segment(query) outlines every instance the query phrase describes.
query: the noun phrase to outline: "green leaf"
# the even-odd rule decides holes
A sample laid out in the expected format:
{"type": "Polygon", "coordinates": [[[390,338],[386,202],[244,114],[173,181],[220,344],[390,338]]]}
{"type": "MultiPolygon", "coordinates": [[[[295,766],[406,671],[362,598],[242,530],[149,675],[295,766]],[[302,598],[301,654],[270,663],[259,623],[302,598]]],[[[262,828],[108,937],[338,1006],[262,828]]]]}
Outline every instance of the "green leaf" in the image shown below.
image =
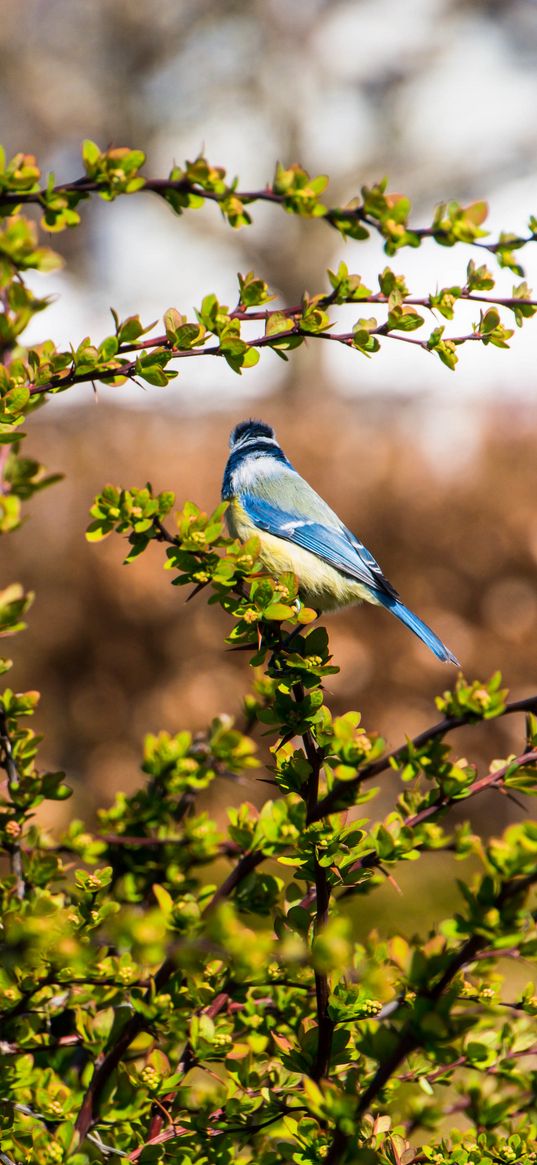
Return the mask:
{"type": "Polygon", "coordinates": [[[101,158],[101,152],[95,142],[89,139],[85,139],[82,146],[82,157],[86,171],[89,176],[92,176],[95,170],[97,164],[101,158]]]}

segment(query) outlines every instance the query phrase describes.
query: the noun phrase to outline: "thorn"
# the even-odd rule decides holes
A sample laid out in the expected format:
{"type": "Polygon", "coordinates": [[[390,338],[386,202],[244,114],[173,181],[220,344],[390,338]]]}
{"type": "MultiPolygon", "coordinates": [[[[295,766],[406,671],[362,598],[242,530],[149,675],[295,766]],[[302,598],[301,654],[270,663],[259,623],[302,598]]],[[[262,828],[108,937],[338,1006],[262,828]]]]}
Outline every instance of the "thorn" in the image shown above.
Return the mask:
{"type": "Polygon", "coordinates": [[[202,590],[209,584],[206,580],[205,582],[201,582],[197,584],[195,588],[188,594],[185,600],[185,603],[190,601],[192,599],[202,590]]]}
{"type": "Polygon", "coordinates": [[[527,815],[528,811],[528,807],[522,802],[509,790],[504,787],[497,785],[499,786],[491,786],[494,788],[504,796],[508,798],[512,802],[527,815]]]}
{"type": "Polygon", "coordinates": [[[276,751],[283,747],[287,743],[293,739],[297,735],[296,731],[293,730],[286,733],[278,742],[276,746],[276,751]]]}
{"type": "Polygon", "coordinates": [[[394,877],[387,870],[382,867],[379,867],[386,878],[394,888],[398,894],[403,895],[403,892],[394,877]]]}

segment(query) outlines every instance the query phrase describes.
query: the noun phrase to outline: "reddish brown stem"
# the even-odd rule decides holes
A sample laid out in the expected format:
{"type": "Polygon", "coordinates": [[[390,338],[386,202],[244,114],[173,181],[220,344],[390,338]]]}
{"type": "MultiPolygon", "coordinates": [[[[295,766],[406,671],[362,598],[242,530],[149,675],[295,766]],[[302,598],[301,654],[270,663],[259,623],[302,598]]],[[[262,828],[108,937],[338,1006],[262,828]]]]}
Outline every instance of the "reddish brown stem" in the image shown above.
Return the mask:
{"type": "MultiPolygon", "coordinates": [[[[401,761],[409,748],[417,750],[436,738],[445,736],[459,727],[483,724],[483,720],[471,714],[467,716],[447,717],[421,732],[412,739],[360,770],[352,781],[336,782],[331,790],[318,804],[318,817],[325,816],[337,810],[338,800],[344,793],[348,797],[349,792],[358,789],[365,781],[373,778],[390,768],[392,760],[401,761]]],[[[493,719],[497,720],[506,715],[524,712],[537,712],[537,694],[523,699],[507,703],[502,711],[493,719]]]]}

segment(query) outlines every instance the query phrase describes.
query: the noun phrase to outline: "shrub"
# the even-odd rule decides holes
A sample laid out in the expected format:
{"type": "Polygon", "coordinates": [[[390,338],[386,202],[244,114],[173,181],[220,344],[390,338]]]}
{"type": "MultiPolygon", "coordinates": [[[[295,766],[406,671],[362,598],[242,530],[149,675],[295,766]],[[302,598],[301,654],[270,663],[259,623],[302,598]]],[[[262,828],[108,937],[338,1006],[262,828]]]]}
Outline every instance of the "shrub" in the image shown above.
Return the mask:
{"type": "MultiPolygon", "coordinates": [[[[127,538],[130,564],[152,543],[161,544],[173,584],[209,594],[231,620],[227,644],[247,654],[254,676],[240,728],[222,715],[196,736],[186,728],[145,738],[140,787],[101,812],[95,829],[75,820],[54,836],[35,822],[35,811],[44,800],[64,800],[70,791],[63,773],[38,768],[39,739],[29,725],[39,693],[4,690],[0,698],[1,838],[6,861],[2,882],[2,1111],[0,1162],[67,1162],[78,1165],[120,1157],[137,1163],[340,1163],[410,1165],[414,1162],[531,1162],[535,1155],[535,995],[532,983],[510,996],[498,971],[501,959],[530,960],[537,948],[531,891],[537,878],[537,828],[527,819],[486,842],[463,819],[449,820],[455,806],[493,789],[512,797],[536,792],[537,696],[511,703],[497,673],[487,682],[458,679],[436,702],[442,719],[393,751],[351,710],[335,718],[326,702],[324,682],[335,671],[326,631],[297,600],[296,577],[266,578],[259,567],[257,539],[243,546],[224,536],[224,505],[208,516],[190,501],[169,522],[175,503],[172,493],[107,485],[95,500],[87,536],[94,542],[116,532],[127,538]],[[397,876],[401,863],[447,854],[463,863],[456,909],[409,938],[394,911],[386,932],[361,927],[357,908],[397,876]],[[492,760],[485,775],[452,750],[455,729],[507,715],[525,715],[525,738],[518,754],[492,760]],[[270,794],[261,805],[233,802],[225,819],[210,810],[213,787],[227,781],[270,794]],[[390,770],[396,779],[393,805],[386,816],[372,805],[390,770]],[[268,742],[268,760],[255,740],[263,734],[268,742]]],[[[143,154],[84,145],[85,177],[69,184],[41,186],[36,160],[19,155],[1,170],[0,274],[2,281],[2,528],[7,533],[20,525],[22,502],[58,478],[21,454],[20,426],[38,405],[84,379],[118,383],[126,377],[164,386],[175,373],[168,365],[188,354],[218,354],[238,373],[255,364],[266,345],[284,357],[307,337],[331,339],[371,356],[385,339],[402,339],[425,324],[416,308],[433,308],[450,320],[462,298],[485,303],[478,326],[466,337],[444,337],[441,327],[416,342],[454,367],[459,344],[471,340],[504,348],[511,334],[497,308],[511,311],[519,324],[537,308],[524,282],[504,301],[480,294],[495,287],[491,272],[470,262],[465,282],[427,297],[411,297],[402,276],[385,269],[374,294],[343,264],[329,276],[332,289],[292,307],[266,308],[271,292],[254,274],[239,277],[239,305],[231,311],[209,293],[192,321],[171,308],[164,314],[164,334],[148,339],[139,318],[115,319],[113,335],[60,353],[50,341],[25,349],[18,337],[44,303],[26,288],[21,272],[58,263],[20,207],[37,202],[49,231],[78,224],[80,204],[94,192],[105,199],[152,190],[180,213],[206,200],[217,202],[231,226],[249,225],[249,205],[262,198],[321,221],[358,242],[378,230],[388,254],[431,238],[442,245],[478,242],[521,276],[515,253],[532,240],[505,235],[484,244],[484,204],[441,206],[426,229],[408,226],[409,202],[380,183],[345,208],[328,208],[319,201],[327,180],[278,166],[272,187],[243,195],[202,158],[160,181],[141,177],[143,154]],[[386,320],[360,319],[350,334],[328,332],[334,304],[364,301],[380,305],[386,320]],[[264,333],[247,342],[240,333],[245,317],[265,323],[264,333]]],[[[11,583],[0,597],[0,630],[5,637],[20,631],[32,597],[11,583]]]]}

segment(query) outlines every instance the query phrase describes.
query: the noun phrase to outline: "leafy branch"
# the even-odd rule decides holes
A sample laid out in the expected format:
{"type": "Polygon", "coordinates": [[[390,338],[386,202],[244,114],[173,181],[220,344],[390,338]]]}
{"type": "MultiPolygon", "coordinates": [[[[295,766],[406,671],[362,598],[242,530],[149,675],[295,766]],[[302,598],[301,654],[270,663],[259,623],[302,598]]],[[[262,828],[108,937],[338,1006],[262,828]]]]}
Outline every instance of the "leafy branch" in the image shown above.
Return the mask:
{"type": "MultiPolygon", "coordinates": [[[[20,787],[20,776],[9,732],[7,715],[4,708],[0,708],[0,765],[6,773],[9,796],[13,799],[16,795],[20,787]]],[[[25,883],[23,870],[22,855],[19,839],[21,828],[16,812],[6,826],[6,833],[10,836],[9,847],[13,875],[15,880],[15,892],[18,899],[22,900],[25,895],[25,883]]]]}
{"type": "MultiPolygon", "coordinates": [[[[415,1016],[411,1015],[401,1030],[392,1052],[379,1067],[374,1077],[359,1099],[354,1118],[359,1121],[374,1103],[402,1063],[419,1045],[423,1037],[420,1026],[416,1026],[415,1016]]],[[[414,1010],[419,1013],[419,1005],[423,1003],[427,1012],[433,1011],[461,969],[474,960],[485,941],[486,936],[475,932],[452,955],[435,983],[430,984],[417,995],[414,1010]]],[[[537,882],[537,871],[533,870],[524,877],[503,883],[498,891],[491,900],[492,908],[498,912],[515,901],[522,901],[527,892],[537,882]]],[[[337,1165],[342,1159],[350,1136],[340,1129],[335,1133],[327,1158],[328,1165],[337,1165]]]]}
{"type": "MultiPolygon", "coordinates": [[[[50,343],[23,351],[0,370],[1,421],[12,428],[12,438],[6,427],[4,440],[17,440],[17,429],[27,413],[42,398],[81,383],[100,381],[118,386],[128,380],[164,387],[179,373],[169,366],[175,361],[206,356],[223,358],[236,374],[257,364],[261,350],[267,348],[286,360],[288,352],[312,338],[342,345],[369,357],[375,354],[385,340],[408,342],[436,355],[452,370],[458,361],[457,350],[462,344],[475,341],[505,349],[514,331],[501,322],[498,305],[512,311],[518,326],[537,311],[537,304],[525,282],[513,288],[513,297],[493,299],[476,294],[476,290],[494,283],[487,269],[468,265],[465,283],[419,299],[411,295],[403,277],[386,268],[379,276],[380,292],[374,293],[341,262],[337,272],[328,271],[332,291],[305,297],[300,306],[267,308],[265,304],[274,298],[265,282],[251,272],[239,278],[238,305],[232,308],[220,303],[213,293],[205,296],[193,322],[172,307],[164,315],[165,332],[144,339],[154,326],[145,327],[137,315],[121,321],[114,311],[115,332],[96,344],[87,336],[75,349],[60,351],[50,343]],[[425,337],[408,334],[426,326],[424,316],[419,314],[417,306],[452,319],[458,301],[490,304],[467,334],[444,336],[444,326],[435,326],[425,337]],[[333,305],[367,304],[383,308],[386,319],[359,317],[350,331],[333,332],[333,305]],[[244,325],[264,322],[263,335],[245,338],[244,325]]],[[[40,467],[29,462],[21,483],[21,460],[8,464],[5,479],[12,493],[33,491],[53,483],[58,477],[44,475],[40,467]]]]}
{"type": "MultiPolygon", "coordinates": [[[[130,1018],[112,1044],[105,1052],[96,1066],[75,1122],[75,1128],[82,1141],[97,1119],[100,1099],[110,1077],[118,1066],[133,1042],[145,1026],[143,1013],[137,1013],[130,1018]]],[[[258,855],[244,855],[227,880],[216,891],[205,908],[206,915],[215,908],[217,904],[233,892],[263,858],[258,855]]],[[[156,972],[151,985],[147,990],[146,999],[149,1004],[154,995],[162,992],[176,972],[176,962],[174,957],[167,957],[156,972]]],[[[187,1050],[183,1055],[184,1065],[181,1073],[188,1071],[190,1056],[187,1050]]]]}
{"type": "MultiPolygon", "coordinates": [[[[15,422],[33,399],[83,383],[97,380],[118,385],[128,379],[165,387],[177,373],[168,366],[174,361],[205,356],[221,357],[237,374],[257,364],[261,349],[268,348],[282,358],[309,338],[336,343],[370,356],[380,351],[381,341],[393,340],[412,344],[435,354],[452,370],[457,364],[457,349],[466,342],[479,342],[505,348],[514,331],[504,326],[497,311],[497,305],[512,309],[518,324],[537,310],[537,305],[525,284],[513,289],[519,293],[511,298],[480,297],[468,291],[468,284],[418,299],[409,293],[403,278],[386,269],[379,278],[382,290],[375,294],[365,287],[358,275],[350,275],[345,265],[340,264],[337,274],[328,272],[334,288],[331,293],[305,297],[301,306],[256,309],[252,306],[274,298],[266,284],[251,273],[239,279],[239,305],[231,310],[212,294],[205,297],[193,323],[175,309],[169,309],[164,316],[166,331],[148,339],[142,339],[149,329],[135,316],[121,322],[114,312],[116,332],[95,345],[88,337],[72,352],[32,349],[25,360],[18,360],[4,379],[5,416],[15,422]],[[452,318],[456,301],[493,304],[468,333],[444,337],[444,328],[437,326],[424,338],[408,335],[425,324],[424,317],[416,311],[417,305],[452,318]],[[386,321],[360,317],[350,331],[333,332],[329,310],[335,304],[372,304],[386,309],[386,321]],[[264,321],[264,334],[246,339],[242,331],[243,324],[264,321]],[[136,359],[127,359],[131,353],[136,353],[136,359]]],[[[487,281],[481,276],[477,284],[487,281]]]]}
{"type": "MultiPolygon", "coordinates": [[[[460,676],[436,701],[441,719],[392,752],[354,708],[334,716],[326,697],[326,681],[338,670],[315,611],[302,606],[295,575],[267,576],[255,537],[243,545],[225,535],[225,505],[208,514],[190,501],[174,514],[175,496],[143,489],[106,485],[94,501],[87,536],[91,543],[119,533],[130,565],[154,542],[161,544],[172,584],[220,606],[228,620],[227,646],[245,653],[253,672],[238,728],[224,712],[198,734],[179,727],[146,735],[141,756],[142,779],[130,794],[119,793],[90,830],[77,818],[52,835],[39,824],[39,805],[70,796],[63,774],[39,768],[40,737],[28,726],[37,708],[37,692],[0,693],[0,848],[3,853],[0,995],[3,1096],[0,1159],[8,1165],[32,1159],[47,1165],[90,1165],[112,1156],[139,1163],[180,1157],[183,1165],[289,1161],[401,1165],[429,1161],[523,1165],[534,1151],[532,1051],[537,1000],[533,983],[503,994],[499,960],[515,958],[520,969],[537,953],[537,916],[528,899],[536,878],[537,839],[533,822],[521,819],[486,841],[464,820],[448,833],[444,819],[452,808],[493,788],[506,796],[536,794],[537,696],[511,701],[498,673],[485,682],[460,676]],[[438,901],[429,902],[419,934],[406,935],[405,901],[370,933],[354,911],[357,895],[371,895],[407,862],[427,854],[446,855],[464,865],[457,902],[438,918],[438,901]],[[455,729],[524,712],[526,736],[516,755],[490,759],[484,772],[454,751],[455,729]],[[375,811],[372,777],[394,771],[390,810],[375,811]],[[212,791],[220,781],[232,782],[233,801],[212,811],[212,791]],[[464,1097],[447,1103],[442,1088],[454,1078],[464,1097]],[[465,1112],[467,1132],[450,1131],[457,1112],[465,1112]],[[410,1140],[421,1129],[419,1150],[410,1140]]],[[[20,527],[22,504],[56,479],[39,462],[21,455],[21,425],[48,397],[82,381],[143,381],[163,388],[176,373],[173,362],[201,355],[220,356],[236,373],[255,365],[266,346],[282,357],[312,337],[374,355],[386,339],[420,345],[453,369],[460,345],[470,340],[502,348],[537,307],[525,281],[497,296],[494,274],[471,261],[459,284],[417,296],[402,276],[385,267],[372,290],[343,263],[328,273],[329,289],[278,308],[266,282],[251,272],[240,276],[234,307],[207,294],[191,320],[171,307],[162,327],[114,316],[113,334],[59,352],[51,341],[25,347],[26,325],[48,305],[23,282],[26,270],[51,271],[61,263],[22,210],[37,204],[48,232],[78,225],[83,201],[148,191],[165,199],[177,213],[212,201],[233,227],[250,223],[250,205],[268,200],[293,215],[323,219],[343,236],[361,240],[376,232],[390,255],[430,239],[440,245],[467,244],[486,249],[521,278],[517,253],[537,237],[537,221],[530,219],[527,237],[485,235],[486,204],[443,204],[423,229],[410,225],[410,201],[378,182],[345,208],[324,205],[325,178],[278,166],[270,187],[245,191],[202,157],[158,181],[142,175],[143,153],[84,144],[84,176],[73,183],[44,182],[33,157],[0,158],[0,532],[20,527]],[[466,334],[443,332],[465,302],[475,307],[477,321],[466,334]],[[376,315],[337,325],[338,308],[364,310],[376,315]]],[[[15,583],[0,594],[0,637],[21,631],[31,598],[15,583]]]]}
{"type": "Polygon", "coordinates": [[[297,163],[286,168],[278,162],[272,183],[256,190],[240,190],[237,178],[227,182],[225,168],[211,165],[202,155],[182,167],[174,166],[167,178],[150,178],[140,173],[146,159],[143,151],[122,147],[101,151],[94,142],[86,140],[81,151],[85,174],[72,181],[57,184],[52,173],[40,187],[40,171],[34,155],[18,154],[6,164],[5,155],[0,160],[0,210],[9,213],[23,205],[34,204],[43,208],[42,226],[49,231],[59,231],[79,224],[78,205],[94,193],[108,202],[124,194],[153,193],[163,198],[178,215],[209,202],[217,204],[229,225],[235,228],[252,224],[249,206],[261,202],[279,206],[289,214],[320,219],[345,237],[364,242],[373,230],[383,238],[386,253],[392,255],[404,246],[417,247],[429,238],[441,246],[452,246],[461,242],[483,248],[495,256],[500,264],[520,272],[514,254],[537,238],[537,221],[530,217],[527,237],[505,232],[495,241],[483,241],[488,233],[482,228],[488,212],[486,202],[476,202],[466,207],[453,200],[438,205],[430,225],[418,227],[409,224],[411,205],[408,197],[388,191],[385,179],[370,187],[366,186],[344,206],[327,207],[321,200],[329,181],[325,175],[313,177],[297,163]]]}
{"type": "Polygon", "coordinates": [[[365,781],[372,779],[391,768],[404,769],[407,764],[416,770],[419,766],[420,750],[424,749],[427,757],[427,746],[435,740],[442,739],[449,733],[461,727],[483,723],[483,719],[500,718],[506,715],[525,713],[537,713],[537,695],[503,704],[491,698],[491,693],[474,684],[474,693],[469,694],[463,683],[459,687],[466,697],[469,706],[461,714],[447,717],[420,732],[414,738],[359,770],[354,778],[340,783],[336,782],[319,804],[318,809],[321,815],[326,815],[352,802],[356,792],[365,781]],[[478,699],[473,698],[476,688],[480,694],[478,699]]]}

